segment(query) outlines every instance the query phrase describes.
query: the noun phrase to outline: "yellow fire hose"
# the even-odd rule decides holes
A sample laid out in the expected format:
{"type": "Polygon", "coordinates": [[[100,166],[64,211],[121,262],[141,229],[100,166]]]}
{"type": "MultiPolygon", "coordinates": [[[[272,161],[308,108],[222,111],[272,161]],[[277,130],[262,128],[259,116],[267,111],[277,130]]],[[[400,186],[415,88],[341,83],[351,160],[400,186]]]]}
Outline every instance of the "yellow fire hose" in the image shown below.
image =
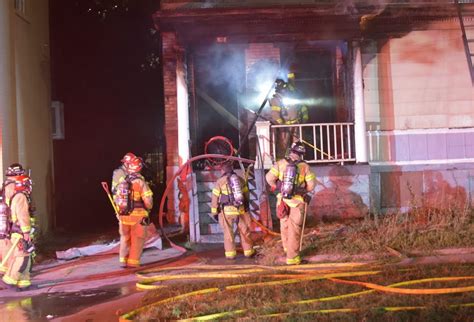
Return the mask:
{"type": "Polygon", "coordinates": [[[248,277],[255,273],[260,273],[271,272],[265,277],[274,277],[274,278],[295,276],[288,273],[299,273],[301,277],[309,274],[301,275],[301,273],[306,273],[308,269],[315,268],[319,269],[317,273],[327,273],[335,271],[321,271],[321,268],[352,268],[366,265],[366,263],[350,262],[348,263],[328,263],[310,264],[290,267],[284,266],[277,266],[273,267],[269,266],[237,265],[222,266],[204,265],[194,265],[186,268],[186,270],[212,270],[212,273],[202,273],[184,274],[147,276],[148,274],[183,269],[182,267],[169,267],[153,269],[137,272],[136,275],[140,281],[136,283],[137,289],[148,290],[162,288],[162,285],[152,285],[153,283],[173,280],[211,278],[225,278],[248,277]],[[273,273],[276,271],[284,271],[289,274],[282,275],[273,273]],[[216,271],[220,269],[225,269],[225,271],[216,271]]]}
{"type": "MultiPolygon", "coordinates": [[[[244,284],[230,285],[223,288],[211,288],[195,291],[164,299],[142,307],[125,314],[120,317],[121,321],[129,320],[139,313],[154,306],[198,295],[213,293],[221,291],[226,291],[250,287],[256,287],[276,285],[283,285],[312,280],[329,280],[334,282],[354,284],[370,288],[369,290],[316,299],[303,300],[285,304],[309,304],[315,302],[324,302],[337,300],[371,293],[377,290],[402,294],[447,294],[474,291],[474,286],[437,289],[414,289],[398,288],[400,286],[431,282],[466,280],[473,280],[474,276],[448,277],[439,277],[407,281],[397,283],[386,286],[370,283],[356,281],[340,280],[341,277],[363,276],[379,274],[381,270],[375,271],[359,271],[339,272],[326,274],[322,274],[318,271],[312,271],[308,272],[300,271],[301,275],[290,274],[286,275],[278,274],[272,274],[264,275],[265,277],[286,278],[282,280],[244,284]]],[[[299,269],[308,265],[302,265],[298,267],[274,267],[260,266],[256,268],[249,268],[253,265],[242,265],[222,266],[205,265],[199,266],[197,265],[193,267],[188,267],[185,269],[217,269],[232,268],[230,270],[218,272],[189,274],[185,275],[181,274],[177,274],[166,276],[153,276],[148,278],[143,274],[169,270],[183,269],[176,267],[172,267],[153,269],[142,272],[138,276],[147,282],[154,281],[160,281],[190,278],[224,278],[247,277],[254,273],[263,272],[267,269],[273,270],[285,269],[291,271],[295,268],[299,269]]],[[[242,309],[229,312],[223,312],[182,320],[185,321],[199,321],[208,320],[245,313],[248,309],[242,309]]],[[[299,314],[345,312],[355,312],[350,308],[342,308],[344,309],[322,310],[300,312],[299,314]]],[[[347,264],[351,267],[361,266],[362,263],[326,263],[322,264],[311,265],[322,267],[326,266],[343,267],[347,264]]],[[[409,309],[409,307],[388,307],[383,309],[390,311],[403,310],[409,309]]],[[[278,316],[287,315],[290,313],[284,312],[271,316],[278,316]]],[[[147,288],[142,286],[142,290],[147,288]]]]}
{"type": "MultiPolygon", "coordinates": [[[[342,313],[349,313],[358,312],[362,310],[358,308],[339,308],[337,309],[329,309],[311,310],[299,312],[287,313],[280,313],[270,314],[258,316],[263,318],[272,317],[281,317],[293,314],[299,315],[312,314],[319,314],[342,313]]],[[[372,310],[382,310],[388,312],[405,311],[409,311],[425,309],[428,307],[426,306],[401,306],[399,307],[379,307],[369,308],[372,310]]],[[[474,306],[474,302],[469,303],[449,305],[450,308],[469,307],[474,306]]],[[[186,320],[178,320],[181,321],[203,321],[201,320],[188,319],[186,320]]]]}
{"type": "MultiPolygon", "coordinates": [[[[304,281],[328,279],[329,278],[343,277],[360,276],[371,275],[380,273],[382,271],[360,271],[358,272],[348,272],[324,274],[306,274],[288,279],[275,281],[262,282],[246,284],[240,284],[227,286],[223,288],[211,288],[187,293],[166,299],[161,300],[136,309],[121,316],[119,321],[126,321],[131,319],[139,313],[154,306],[189,297],[200,294],[204,294],[221,291],[232,290],[249,287],[276,285],[284,285],[296,283],[304,281]]],[[[200,277],[205,277],[205,275],[200,275],[200,277]]],[[[180,276],[179,274],[174,276],[180,276]]]]}
{"type": "MultiPolygon", "coordinates": [[[[291,302],[289,303],[282,303],[279,305],[294,305],[309,304],[317,302],[325,302],[339,300],[350,297],[353,297],[367,294],[375,292],[375,289],[365,291],[345,294],[334,296],[315,299],[311,299],[291,302]]],[[[216,313],[208,315],[179,320],[180,321],[204,321],[233,316],[252,311],[248,309],[239,309],[233,311],[216,313]]],[[[408,281],[400,282],[386,286],[385,288],[394,288],[400,286],[416,284],[437,281],[449,281],[470,279],[474,279],[474,277],[440,277],[436,278],[432,278],[408,281]]],[[[332,313],[356,312],[360,309],[346,308],[342,308],[340,309],[314,310],[301,312],[296,314],[332,313]]],[[[427,308],[425,307],[378,307],[377,309],[382,309],[388,311],[400,311],[405,310],[427,308]]],[[[287,312],[277,313],[259,316],[260,317],[280,317],[291,314],[287,312]]],[[[467,306],[474,306],[474,303],[466,303],[468,304],[452,305],[450,307],[467,306]]],[[[336,278],[329,278],[328,280],[336,281],[336,278]]],[[[259,307],[251,310],[254,311],[258,311],[259,307]]],[[[440,292],[435,294],[441,294],[440,292]]]]}
{"type": "MultiPolygon", "coordinates": [[[[446,294],[457,293],[470,292],[474,291],[474,286],[460,287],[451,288],[431,289],[414,289],[398,288],[394,288],[387,286],[378,285],[378,284],[364,282],[343,280],[334,278],[330,278],[329,280],[339,283],[358,285],[366,287],[372,289],[385,292],[403,294],[446,294]]],[[[448,281],[463,280],[474,279],[474,276],[466,276],[464,277],[455,277],[433,278],[426,279],[417,281],[420,283],[430,282],[435,281],[448,281]]]]}

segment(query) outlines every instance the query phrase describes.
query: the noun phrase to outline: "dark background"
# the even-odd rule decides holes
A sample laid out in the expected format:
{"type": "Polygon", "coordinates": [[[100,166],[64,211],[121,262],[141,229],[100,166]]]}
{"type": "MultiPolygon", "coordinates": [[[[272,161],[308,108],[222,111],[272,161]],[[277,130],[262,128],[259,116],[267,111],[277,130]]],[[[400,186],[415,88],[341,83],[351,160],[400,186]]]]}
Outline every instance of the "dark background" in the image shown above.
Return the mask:
{"type": "MultiPolygon", "coordinates": [[[[164,149],[162,81],[160,66],[153,68],[147,60],[151,53],[159,53],[159,44],[152,31],[152,15],[159,6],[159,1],[154,0],[114,1],[81,0],[76,1],[50,0],[50,29],[52,65],[52,99],[64,102],[65,140],[54,140],[54,161],[56,220],[56,230],[88,232],[116,228],[116,220],[110,203],[101,185],[101,180],[110,183],[113,170],[120,165],[120,160],[125,153],[132,152],[139,155],[164,149]]],[[[155,204],[159,199],[155,193],[155,204]]]]}

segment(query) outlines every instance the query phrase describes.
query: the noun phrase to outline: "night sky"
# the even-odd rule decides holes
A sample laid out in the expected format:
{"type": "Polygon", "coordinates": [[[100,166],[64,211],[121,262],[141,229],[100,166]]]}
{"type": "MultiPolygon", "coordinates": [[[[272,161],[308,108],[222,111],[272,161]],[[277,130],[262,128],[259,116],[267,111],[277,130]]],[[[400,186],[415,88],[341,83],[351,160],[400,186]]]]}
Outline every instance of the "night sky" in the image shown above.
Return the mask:
{"type": "Polygon", "coordinates": [[[120,159],[128,151],[141,155],[159,148],[163,143],[163,102],[161,74],[160,68],[143,68],[148,53],[159,50],[150,33],[152,25],[151,15],[157,9],[158,1],[152,0],[130,1],[128,11],[119,10],[109,13],[104,17],[96,12],[101,9],[93,5],[94,1],[83,0],[78,1],[50,0],[50,27],[52,55],[52,99],[64,102],[66,140],[54,140],[54,161],[56,220],[57,228],[68,231],[94,231],[116,227],[116,220],[106,195],[101,186],[100,181],[110,182],[113,170],[120,165],[120,159]]]}

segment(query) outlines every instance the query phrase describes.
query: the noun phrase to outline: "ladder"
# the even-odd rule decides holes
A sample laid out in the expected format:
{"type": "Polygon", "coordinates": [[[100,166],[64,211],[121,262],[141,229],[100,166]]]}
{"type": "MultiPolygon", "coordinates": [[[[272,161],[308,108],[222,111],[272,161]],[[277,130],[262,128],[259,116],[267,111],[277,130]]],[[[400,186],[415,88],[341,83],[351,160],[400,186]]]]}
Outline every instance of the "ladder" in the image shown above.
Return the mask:
{"type": "Polygon", "coordinates": [[[454,0],[456,7],[461,28],[462,33],[462,37],[467,61],[472,83],[474,84],[474,68],[473,64],[474,50],[474,20],[466,24],[464,19],[467,17],[466,13],[464,9],[464,4],[473,3],[470,1],[460,0],[454,0]]]}

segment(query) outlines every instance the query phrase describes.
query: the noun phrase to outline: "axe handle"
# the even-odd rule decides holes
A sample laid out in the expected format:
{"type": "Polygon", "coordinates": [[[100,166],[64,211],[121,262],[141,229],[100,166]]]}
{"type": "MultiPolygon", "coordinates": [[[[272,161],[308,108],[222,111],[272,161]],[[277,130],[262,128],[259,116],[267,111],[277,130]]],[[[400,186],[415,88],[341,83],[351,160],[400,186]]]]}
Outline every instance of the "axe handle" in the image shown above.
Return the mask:
{"type": "Polygon", "coordinates": [[[107,182],[101,182],[102,186],[106,193],[113,208],[116,215],[117,219],[119,219],[119,216],[117,207],[113,200],[109,190],[107,182]]]}

